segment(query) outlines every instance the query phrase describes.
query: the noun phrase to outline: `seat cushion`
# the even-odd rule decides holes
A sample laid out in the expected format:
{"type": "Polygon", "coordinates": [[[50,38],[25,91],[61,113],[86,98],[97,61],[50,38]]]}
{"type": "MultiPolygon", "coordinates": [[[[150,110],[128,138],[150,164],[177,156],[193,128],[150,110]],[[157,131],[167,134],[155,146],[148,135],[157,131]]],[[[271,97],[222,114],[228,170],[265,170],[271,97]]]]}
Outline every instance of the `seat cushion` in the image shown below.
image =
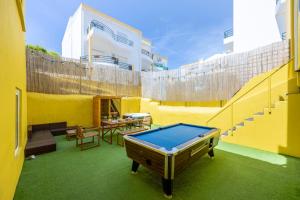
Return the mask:
{"type": "Polygon", "coordinates": [[[35,124],[37,125],[32,125],[32,132],[40,131],[45,130],[49,130],[50,128],[49,124],[35,124]]]}
{"type": "Polygon", "coordinates": [[[57,122],[55,123],[50,123],[49,125],[49,129],[52,133],[55,136],[59,135],[63,135],[66,134],[67,126],[67,122],[57,122]]]}
{"type": "Polygon", "coordinates": [[[91,137],[99,135],[99,132],[97,131],[87,131],[89,132],[85,132],[83,133],[84,137],[91,137]]]}
{"type": "Polygon", "coordinates": [[[56,149],[56,142],[53,136],[49,130],[42,130],[44,131],[39,131],[33,132],[31,137],[28,141],[25,150],[25,156],[34,155],[36,155],[53,151],[57,150],[56,149]]]}

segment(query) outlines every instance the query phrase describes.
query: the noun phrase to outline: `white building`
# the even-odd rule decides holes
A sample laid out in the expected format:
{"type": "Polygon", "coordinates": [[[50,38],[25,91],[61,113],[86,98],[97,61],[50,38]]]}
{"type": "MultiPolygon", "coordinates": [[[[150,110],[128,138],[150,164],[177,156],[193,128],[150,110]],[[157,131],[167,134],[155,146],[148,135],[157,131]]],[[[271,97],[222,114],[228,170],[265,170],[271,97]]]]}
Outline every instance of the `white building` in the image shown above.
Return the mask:
{"type": "Polygon", "coordinates": [[[276,42],[280,41],[283,39],[287,39],[286,30],[288,29],[283,30],[283,26],[288,23],[284,22],[284,19],[287,12],[285,9],[287,9],[286,2],[290,0],[233,0],[233,29],[224,32],[224,44],[225,52],[230,53],[237,53],[247,51],[270,44],[276,42]],[[285,8],[281,7],[285,4],[285,8]]]}
{"type": "Polygon", "coordinates": [[[153,58],[155,54],[152,51],[152,45],[150,40],[144,38],[141,31],[116,19],[98,11],[91,7],[81,3],[79,7],[73,15],[69,19],[62,42],[62,56],[70,58],[88,60],[90,61],[108,65],[117,64],[122,68],[131,69],[138,71],[142,70],[149,71],[156,67],[153,58]]]}

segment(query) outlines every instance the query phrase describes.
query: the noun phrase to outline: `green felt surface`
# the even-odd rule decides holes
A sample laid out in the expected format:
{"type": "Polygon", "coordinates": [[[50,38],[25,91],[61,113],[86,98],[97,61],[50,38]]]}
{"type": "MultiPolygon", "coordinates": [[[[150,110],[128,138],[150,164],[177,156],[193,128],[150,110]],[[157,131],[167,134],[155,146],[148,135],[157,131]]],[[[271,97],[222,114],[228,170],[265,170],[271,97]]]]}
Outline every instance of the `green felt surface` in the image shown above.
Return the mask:
{"type": "MultiPolygon", "coordinates": [[[[73,199],[80,200],[113,199],[148,200],[165,199],[163,196],[160,177],[151,171],[140,166],[138,174],[134,175],[130,174],[131,162],[126,156],[125,149],[117,145],[115,139],[113,145],[102,142],[100,147],[82,151],[75,147],[75,141],[68,141],[62,136],[56,137],[58,151],[38,156],[34,159],[25,161],[20,179],[15,194],[15,200],[64,200],[73,199]]],[[[281,200],[300,199],[300,159],[292,158],[239,146],[221,143],[215,151],[215,159],[211,160],[206,155],[187,168],[175,178],[173,200],[194,199],[209,200],[213,199],[228,200],[239,199],[263,200],[276,199],[281,200]]]]}

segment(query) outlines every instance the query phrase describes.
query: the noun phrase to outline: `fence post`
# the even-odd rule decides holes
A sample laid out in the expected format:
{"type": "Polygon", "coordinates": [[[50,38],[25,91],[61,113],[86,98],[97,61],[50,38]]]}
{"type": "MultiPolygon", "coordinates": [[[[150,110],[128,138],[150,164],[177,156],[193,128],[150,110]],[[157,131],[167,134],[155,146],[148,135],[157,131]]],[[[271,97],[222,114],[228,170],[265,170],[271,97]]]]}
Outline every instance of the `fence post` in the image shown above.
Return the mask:
{"type": "Polygon", "coordinates": [[[271,77],[272,77],[271,75],[268,79],[268,109],[270,115],[271,113],[271,77]]]}
{"type": "Polygon", "coordinates": [[[231,105],[231,128],[232,130],[234,126],[234,122],[233,109],[233,102],[231,105]]]}

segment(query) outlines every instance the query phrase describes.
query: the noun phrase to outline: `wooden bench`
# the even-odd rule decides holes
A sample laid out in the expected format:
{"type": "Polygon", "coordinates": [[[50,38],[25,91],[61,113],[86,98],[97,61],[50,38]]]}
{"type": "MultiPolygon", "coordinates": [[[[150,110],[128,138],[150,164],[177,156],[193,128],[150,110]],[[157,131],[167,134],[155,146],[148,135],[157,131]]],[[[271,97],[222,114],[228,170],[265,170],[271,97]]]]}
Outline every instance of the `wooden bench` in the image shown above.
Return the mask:
{"type": "Polygon", "coordinates": [[[91,128],[84,128],[79,126],[77,127],[76,142],[76,147],[80,146],[80,149],[81,151],[84,150],[94,147],[96,147],[100,146],[100,129],[99,127],[91,128]],[[86,142],[83,140],[88,138],[92,138],[92,141],[88,142],[86,142]],[[97,137],[97,141],[95,144],[95,137],[97,137]],[[88,144],[93,144],[92,146],[90,145],[88,147],[88,144]]]}
{"type": "Polygon", "coordinates": [[[134,134],[137,133],[142,132],[147,130],[149,130],[143,127],[139,128],[136,128],[128,130],[123,131],[118,133],[117,136],[117,144],[121,146],[124,146],[123,136],[126,135],[134,134]],[[120,135],[122,139],[119,141],[119,137],[120,135]]]}

